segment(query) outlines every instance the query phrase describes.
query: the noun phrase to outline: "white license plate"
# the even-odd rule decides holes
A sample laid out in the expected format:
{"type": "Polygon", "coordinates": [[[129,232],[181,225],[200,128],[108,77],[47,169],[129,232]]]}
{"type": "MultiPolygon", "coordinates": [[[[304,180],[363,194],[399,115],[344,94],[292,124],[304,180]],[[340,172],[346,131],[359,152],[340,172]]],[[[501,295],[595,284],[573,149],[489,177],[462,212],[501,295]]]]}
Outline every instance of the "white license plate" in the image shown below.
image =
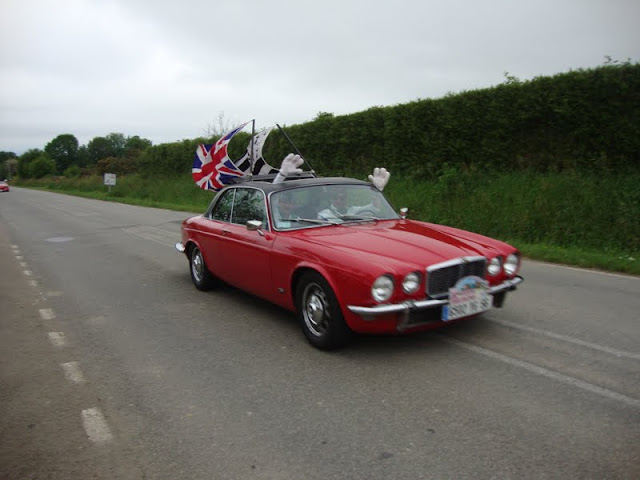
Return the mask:
{"type": "Polygon", "coordinates": [[[454,287],[449,290],[449,305],[444,306],[442,310],[442,321],[449,321],[464,317],[481,313],[491,309],[493,300],[493,296],[488,293],[488,282],[478,277],[465,277],[459,281],[454,287]]]}

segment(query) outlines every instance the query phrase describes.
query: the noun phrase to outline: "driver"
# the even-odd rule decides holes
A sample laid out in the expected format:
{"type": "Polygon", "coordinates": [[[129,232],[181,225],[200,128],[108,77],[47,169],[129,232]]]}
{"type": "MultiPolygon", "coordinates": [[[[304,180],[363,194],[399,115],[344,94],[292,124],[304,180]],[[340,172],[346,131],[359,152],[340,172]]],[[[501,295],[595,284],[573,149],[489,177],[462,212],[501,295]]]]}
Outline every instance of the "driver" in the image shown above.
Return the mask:
{"type": "Polygon", "coordinates": [[[292,220],[296,218],[294,210],[296,206],[291,193],[286,191],[274,195],[273,221],[276,228],[287,228],[291,227],[292,220]]]}
{"type": "Polygon", "coordinates": [[[331,195],[331,204],[325,209],[319,212],[317,218],[321,220],[331,220],[340,219],[346,215],[350,216],[362,214],[366,212],[370,215],[379,210],[379,199],[375,199],[370,204],[358,206],[356,205],[349,205],[348,201],[348,192],[345,188],[337,187],[333,187],[331,195]]]}

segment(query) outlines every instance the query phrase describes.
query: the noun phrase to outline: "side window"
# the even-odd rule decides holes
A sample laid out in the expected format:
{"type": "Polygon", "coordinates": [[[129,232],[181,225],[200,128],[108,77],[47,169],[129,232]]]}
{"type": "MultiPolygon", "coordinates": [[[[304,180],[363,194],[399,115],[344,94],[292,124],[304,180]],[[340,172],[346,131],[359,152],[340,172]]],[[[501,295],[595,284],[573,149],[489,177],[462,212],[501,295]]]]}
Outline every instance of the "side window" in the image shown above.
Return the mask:
{"type": "Polygon", "coordinates": [[[266,213],[264,195],[261,191],[254,189],[239,189],[236,190],[236,194],[233,211],[232,223],[243,225],[249,220],[258,220],[263,222],[263,226],[266,226],[266,213]]]}
{"type": "Polygon", "coordinates": [[[211,214],[211,218],[215,220],[226,222],[230,222],[233,200],[235,189],[229,189],[224,193],[214,207],[211,214]]]}

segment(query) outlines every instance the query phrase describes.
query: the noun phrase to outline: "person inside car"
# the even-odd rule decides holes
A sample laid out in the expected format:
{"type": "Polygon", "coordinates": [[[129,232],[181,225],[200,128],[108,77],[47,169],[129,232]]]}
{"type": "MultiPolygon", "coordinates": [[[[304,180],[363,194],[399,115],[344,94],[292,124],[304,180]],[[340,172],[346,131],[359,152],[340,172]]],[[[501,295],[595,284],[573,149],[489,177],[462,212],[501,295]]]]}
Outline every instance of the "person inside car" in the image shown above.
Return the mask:
{"type": "Polygon", "coordinates": [[[291,192],[283,191],[285,192],[274,193],[272,215],[273,213],[273,220],[275,227],[279,229],[284,228],[289,228],[292,226],[292,222],[298,217],[294,212],[296,206],[291,192]]]}

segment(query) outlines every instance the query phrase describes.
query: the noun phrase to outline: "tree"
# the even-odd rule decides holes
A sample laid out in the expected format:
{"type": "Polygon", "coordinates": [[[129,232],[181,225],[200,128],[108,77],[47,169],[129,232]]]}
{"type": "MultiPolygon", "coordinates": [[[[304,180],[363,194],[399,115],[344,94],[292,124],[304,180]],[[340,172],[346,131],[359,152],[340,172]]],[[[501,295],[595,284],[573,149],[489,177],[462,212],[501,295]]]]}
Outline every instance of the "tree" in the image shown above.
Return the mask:
{"type": "Polygon", "coordinates": [[[34,161],[37,158],[43,155],[47,155],[41,150],[36,148],[28,150],[21,155],[18,159],[17,170],[17,176],[24,178],[31,178],[31,173],[29,167],[30,163],[34,161]]]}
{"type": "Polygon", "coordinates": [[[10,179],[16,172],[17,160],[17,156],[12,152],[8,152],[0,151],[0,180],[7,178],[10,179]]]}
{"type": "Polygon", "coordinates": [[[39,178],[56,173],[56,163],[45,154],[43,154],[31,161],[28,167],[29,171],[29,176],[33,178],[39,178]]]}
{"type": "Polygon", "coordinates": [[[78,140],[73,134],[62,134],[54,139],[45,146],[45,151],[54,162],[58,173],[61,174],[69,167],[77,164],[78,152],[78,140]]]}
{"type": "Polygon", "coordinates": [[[152,146],[152,142],[148,139],[144,139],[136,135],[132,137],[128,137],[125,144],[125,156],[130,157],[136,155],[138,155],[148,147],[152,146]]]}
{"type": "Polygon", "coordinates": [[[121,158],[125,156],[126,146],[127,140],[123,133],[111,133],[105,137],[111,143],[113,156],[117,158],[121,158]]]}
{"type": "Polygon", "coordinates": [[[89,163],[95,165],[99,160],[110,157],[115,156],[115,153],[111,143],[106,137],[94,137],[88,144],[88,153],[89,163]]]}

